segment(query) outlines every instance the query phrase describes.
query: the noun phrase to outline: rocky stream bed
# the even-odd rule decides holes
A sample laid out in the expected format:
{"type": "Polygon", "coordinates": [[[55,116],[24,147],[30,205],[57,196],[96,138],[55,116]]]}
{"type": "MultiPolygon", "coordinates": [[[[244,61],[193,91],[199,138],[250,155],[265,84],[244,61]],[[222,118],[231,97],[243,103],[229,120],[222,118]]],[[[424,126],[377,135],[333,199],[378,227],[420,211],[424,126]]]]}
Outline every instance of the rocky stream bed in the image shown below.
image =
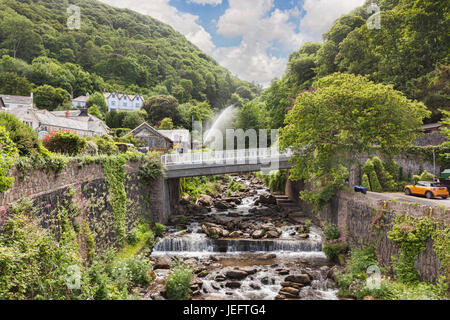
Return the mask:
{"type": "Polygon", "coordinates": [[[322,231],[296,212],[296,208],[282,195],[270,194],[262,182],[253,175],[233,176],[234,181],[243,184],[240,192],[227,193],[227,183],[220,186],[221,193],[215,197],[201,195],[195,203],[188,197],[182,199],[177,210],[179,214],[171,217],[171,224],[165,236],[156,242],[151,256],[155,279],[148,288],[142,288],[140,294],[145,299],[165,300],[165,280],[175,260],[180,260],[194,269],[194,276],[191,287],[191,298],[197,300],[234,300],[337,299],[336,295],[335,272],[337,267],[330,263],[322,250],[322,231]]]}

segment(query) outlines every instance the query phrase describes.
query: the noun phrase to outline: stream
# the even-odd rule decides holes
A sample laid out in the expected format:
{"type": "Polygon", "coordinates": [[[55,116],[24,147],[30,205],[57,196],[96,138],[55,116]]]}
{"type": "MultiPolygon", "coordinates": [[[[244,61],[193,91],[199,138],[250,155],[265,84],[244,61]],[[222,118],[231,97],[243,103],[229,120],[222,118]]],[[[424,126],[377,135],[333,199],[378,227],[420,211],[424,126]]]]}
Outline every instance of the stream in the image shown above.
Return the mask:
{"type": "Polygon", "coordinates": [[[208,210],[202,210],[202,214],[189,215],[184,229],[180,231],[173,227],[169,227],[164,237],[156,242],[151,256],[154,266],[155,278],[146,294],[146,299],[164,299],[164,282],[174,261],[181,260],[192,267],[195,273],[191,287],[193,300],[280,300],[291,299],[314,300],[336,300],[337,287],[333,279],[333,266],[322,251],[322,230],[312,224],[308,234],[300,234],[298,230],[303,227],[304,223],[287,219],[279,205],[258,203],[259,197],[270,199],[266,188],[261,182],[255,183],[255,176],[232,177],[236,181],[248,187],[241,197],[234,194],[236,203],[229,208],[224,208],[222,202],[234,203],[221,195],[208,210]],[[218,232],[218,236],[213,236],[212,231],[218,232]]]}

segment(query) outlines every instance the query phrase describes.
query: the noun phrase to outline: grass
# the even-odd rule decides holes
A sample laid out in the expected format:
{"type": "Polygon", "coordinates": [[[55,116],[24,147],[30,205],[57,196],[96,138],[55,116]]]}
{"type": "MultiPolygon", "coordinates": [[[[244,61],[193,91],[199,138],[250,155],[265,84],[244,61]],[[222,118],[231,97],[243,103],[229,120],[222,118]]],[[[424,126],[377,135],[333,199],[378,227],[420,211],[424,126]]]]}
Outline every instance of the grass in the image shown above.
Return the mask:
{"type": "Polygon", "coordinates": [[[139,225],[135,230],[136,235],[133,241],[128,240],[128,243],[117,253],[115,261],[119,261],[127,259],[135,256],[141,252],[144,248],[153,244],[154,239],[154,235],[150,228],[148,224],[139,225]]]}

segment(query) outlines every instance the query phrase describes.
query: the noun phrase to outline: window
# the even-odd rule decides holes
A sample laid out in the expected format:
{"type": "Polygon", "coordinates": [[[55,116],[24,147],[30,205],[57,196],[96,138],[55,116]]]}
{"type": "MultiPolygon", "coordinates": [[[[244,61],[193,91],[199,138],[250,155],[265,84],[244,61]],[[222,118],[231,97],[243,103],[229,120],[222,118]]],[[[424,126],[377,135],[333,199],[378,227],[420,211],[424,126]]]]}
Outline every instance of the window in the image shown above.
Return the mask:
{"type": "Polygon", "coordinates": [[[111,102],[112,106],[115,106],[115,101],[113,101],[111,102]]]}

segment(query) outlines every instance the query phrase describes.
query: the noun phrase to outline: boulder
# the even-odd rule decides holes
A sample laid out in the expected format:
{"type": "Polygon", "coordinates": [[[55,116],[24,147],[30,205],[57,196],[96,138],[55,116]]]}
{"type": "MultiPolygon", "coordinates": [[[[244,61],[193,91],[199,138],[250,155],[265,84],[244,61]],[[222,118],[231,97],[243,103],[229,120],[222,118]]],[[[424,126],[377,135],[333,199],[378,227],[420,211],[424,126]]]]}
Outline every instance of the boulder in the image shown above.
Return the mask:
{"type": "Polygon", "coordinates": [[[254,283],[251,283],[250,286],[252,289],[257,290],[261,290],[261,288],[258,284],[254,283]]]}
{"type": "Polygon", "coordinates": [[[182,204],[183,206],[188,205],[191,203],[192,199],[193,198],[189,195],[184,196],[179,202],[181,206],[182,204]]]}
{"type": "Polygon", "coordinates": [[[172,264],[172,261],[167,257],[159,257],[153,267],[154,270],[161,269],[170,269],[172,264]]]}
{"type": "Polygon", "coordinates": [[[286,296],[282,294],[278,294],[275,298],[275,300],[285,300],[286,298],[286,296]]]}
{"type": "Polygon", "coordinates": [[[241,287],[241,283],[237,281],[228,281],[225,285],[227,288],[236,289],[241,287]]]}
{"type": "Polygon", "coordinates": [[[231,270],[227,271],[225,275],[226,275],[227,278],[235,280],[241,280],[248,276],[248,273],[245,271],[237,269],[238,270],[231,270]]]}
{"type": "Polygon", "coordinates": [[[252,233],[251,236],[254,239],[261,239],[265,234],[265,230],[261,229],[259,230],[257,230],[252,233]]]}
{"type": "Polygon", "coordinates": [[[277,200],[273,195],[269,194],[263,194],[265,195],[260,195],[259,202],[263,204],[271,204],[275,205],[277,204],[277,200]]]}
{"type": "Polygon", "coordinates": [[[269,238],[277,238],[281,235],[276,231],[270,230],[272,231],[268,231],[266,234],[266,237],[269,238]]]}
{"type": "Polygon", "coordinates": [[[215,207],[220,210],[227,210],[231,208],[232,207],[229,203],[222,201],[216,201],[214,204],[215,207]]]}
{"type": "Polygon", "coordinates": [[[229,237],[234,238],[238,238],[243,236],[243,232],[241,231],[234,231],[230,233],[229,236],[229,237]]]}
{"type": "Polygon", "coordinates": [[[309,275],[305,274],[299,274],[295,275],[290,275],[285,278],[285,282],[292,282],[305,285],[309,285],[311,282],[309,275]]]}
{"type": "Polygon", "coordinates": [[[280,293],[286,295],[287,292],[289,295],[298,296],[299,292],[299,290],[295,288],[289,287],[283,287],[280,291],[280,293]]]}
{"type": "Polygon", "coordinates": [[[197,200],[197,203],[201,205],[209,207],[213,206],[213,198],[211,196],[207,195],[200,195],[197,200]]]}

